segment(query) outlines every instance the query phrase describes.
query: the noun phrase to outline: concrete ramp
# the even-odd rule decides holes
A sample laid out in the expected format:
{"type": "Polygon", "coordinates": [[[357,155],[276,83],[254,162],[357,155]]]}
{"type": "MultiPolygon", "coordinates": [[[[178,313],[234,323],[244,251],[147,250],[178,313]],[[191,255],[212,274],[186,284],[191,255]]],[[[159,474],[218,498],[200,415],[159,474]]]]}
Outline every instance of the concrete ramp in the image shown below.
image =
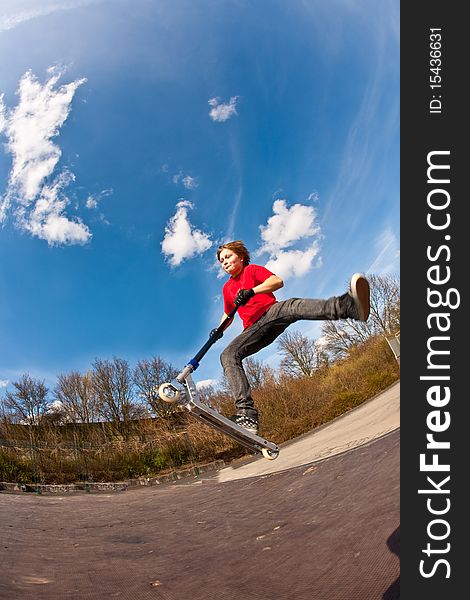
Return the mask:
{"type": "Polygon", "coordinates": [[[397,382],[378,395],[333,421],[281,446],[280,456],[275,460],[269,461],[261,457],[250,459],[239,465],[227,467],[219,472],[218,478],[220,482],[265,475],[312,463],[325,458],[336,455],[369,442],[399,428],[400,424],[400,382],[397,382]]]}

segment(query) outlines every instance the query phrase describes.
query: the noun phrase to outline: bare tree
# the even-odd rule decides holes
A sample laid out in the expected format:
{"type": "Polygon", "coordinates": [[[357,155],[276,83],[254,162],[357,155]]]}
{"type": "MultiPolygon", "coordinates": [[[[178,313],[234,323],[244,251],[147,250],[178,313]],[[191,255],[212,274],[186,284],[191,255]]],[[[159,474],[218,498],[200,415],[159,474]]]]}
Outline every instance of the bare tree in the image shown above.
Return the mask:
{"type": "Polygon", "coordinates": [[[256,359],[252,356],[245,358],[243,363],[245,372],[251,389],[258,389],[260,388],[270,381],[275,380],[275,374],[273,369],[262,361],[256,359]]]}
{"type": "Polygon", "coordinates": [[[303,376],[311,376],[316,370],[327,362],[327,356],[323,349],[314,339],[310,339],[303,335],[297,330],[285,332],[278,340],[278,348],[282,356],[280,367],[283,374],[296,377],[303,376]]]}
{"type": "Polygon", "coordinates": [[[371,287],[371,307],[370,316],[367,322],[362,322],[353,320],[339,321],[325,321],[322,326],[323,337],[321,341],[325,350],[335,359],[344,358],[349,352],[350,348],[365,341],[373,335],[381,334],[386,335],[398,331],[400,327],[400,304],[399,281],[391,276],[384,276],[372,275],[368,277],[371,287]]]}
{"type": "Polygon", "coordinates": [[[218,392],[214,384],[205,384],[207,383],[202,384],[196,384],[199,400],[213,408],[217,410],[219,409],[219,400],[220,392],[218,392]]]}
{"type": "Polygon", "coordinates": [[[0,440],[8,438],[10,429],[9,425],[11,424],[12,420],[12,416],[10,412],[6,406],[6,397],[0,397],[0,440]]]}
{"type": "Polygon", "coordinates": [[[158,389],[161,384],[170,381],[175,378],[178,372],[171,364],[166,362],[161,357],[155,357],[139,361],[134,369],[133,380],[142,397],[148,405],[151,411],[158,417],[167,418],[175,409],[175,405],[167,403],[161,400],[158,395],[158,389]]]}
{"type": "Polygon", "coordinates": [[[387,335],[395,333],[400,330],[400,284],[397,278],[390,276],[383,276],[371,275],[369,279],[371,286],[371,313],[369,321],[375,332],[387,335]]]}
{"type": "Polygon", "coordinates": [[[44,380],[35,379],[28,374],[23,374],[18,381],[12,383],[14,391],[6,391],[3,403],[3,410],[8,414],[10,422],[15,422],[27,425],[31,447],[32,450],[38,439],[38,425],[42,424],[48,407],[48,389],[45,384],[44,380]]]}
{"type": "Polygon", "coordinates": [[[131,420],[140,415],[134,403],[134,391],[131,373],[128,362],[126,360],[115,357],[112,361],[99,359],[96,359],[93,364],[92,381],[93,389],[98,398],[100,410],[100,415],[113,425],[114,430],[125,437],[129,435],[129,425],[131,420]]]}
{"type": "Polygon", "coordinates": [[[34,379],[28,374],[23,374],[18,381],[12,383],[14,391],[7,391],[5,395],[4,406],[7,412],[12,416],[15,421],[25,424],[32,425],[39,425],[42,419],[47,410],[48,402],[47,396],[49,391],[45,384],[44,380],[34,379]]]}
{"type": "Polygon", "coordinates": [[[8,411],[5,405],[5,399],[4,397],[0,397],[0,422],[4,422],[8,421],[8,411]]]}
{"type": "Polygon", "coordinates": [[[323,337],[321,339],[324,348],[334,360],[338,359],[347,355],[351,347],[358,343],[358,340],[352,336],[352,330],[342,322],[334,321],[325,321],[322,326],[323,337]]]}
{"type": "Polygon", "coordinates": [[[352,347],[365,342],[373,333],[372,328],[365,323],[357,321],[325,321],[322,326],[323,337],[321,339],[321,343],[325,351],[335,360],[346,356],[352,347]]]}
{"type": "Polygon", "coordinates": [[[62,374],[58,376],[58,382],[54,392],[55,399],[61,404],[65,417],[65,421],[76,423],[91,423],[97,420],[99,416],[99,403],[93,382],[93,377],[91,373],[82,374],[76,371],[66,374],[62,374]]]}

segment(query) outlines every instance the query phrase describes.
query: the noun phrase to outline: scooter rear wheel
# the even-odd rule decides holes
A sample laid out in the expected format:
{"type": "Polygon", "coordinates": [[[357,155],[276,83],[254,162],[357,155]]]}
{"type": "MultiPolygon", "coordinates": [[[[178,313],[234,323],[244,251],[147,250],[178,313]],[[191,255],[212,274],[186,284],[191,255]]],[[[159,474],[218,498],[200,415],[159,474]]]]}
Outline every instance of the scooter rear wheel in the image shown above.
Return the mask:
{"type": "Polygon", "coordinates": [[[180,392],[175,386],[170,383],[164,383],[159,386],[158,393],[160,399],[168,403],[172,403],[177,402],[180,396],[180,392]]]}

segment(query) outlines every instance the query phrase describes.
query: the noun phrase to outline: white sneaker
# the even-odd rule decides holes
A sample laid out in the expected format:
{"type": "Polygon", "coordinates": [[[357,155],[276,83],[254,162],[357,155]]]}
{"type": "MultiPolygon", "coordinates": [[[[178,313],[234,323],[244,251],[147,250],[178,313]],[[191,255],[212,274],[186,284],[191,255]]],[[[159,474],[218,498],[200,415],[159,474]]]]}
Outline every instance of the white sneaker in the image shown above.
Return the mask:
{"type": "Polygon", "coordinates": [[[357,315],[352,318],[362,321],[367,321],[370,313],[370,286],[366,277],[361,273],[356,273],[351,277],[350,288],[350,294],[353,298],[357,315]]]}

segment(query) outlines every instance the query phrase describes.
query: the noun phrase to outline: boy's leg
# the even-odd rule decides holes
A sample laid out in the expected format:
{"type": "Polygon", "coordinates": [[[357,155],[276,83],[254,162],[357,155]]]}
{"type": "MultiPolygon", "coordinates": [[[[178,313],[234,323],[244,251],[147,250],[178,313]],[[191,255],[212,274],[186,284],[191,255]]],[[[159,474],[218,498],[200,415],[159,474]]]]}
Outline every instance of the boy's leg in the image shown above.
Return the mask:
{"type": "Polygon", "coordinates": [[[274,305],[268,312],[271,319],[284,320],[289,324],[299,320],[324,320],[353,319],[363,321],[367,321],[370,311],[370,288],[366,276],[356,272],[351,279],[350,288],[344,295],[332,297],[326,300],[316,299],[292,298],[274,305]]]}
{"type": "Polygon", "coordinates": [[[274,341],[288,326],[290,322],[279,321],[269,319],[269,314],[273,306],[258,321],[245,330],[230,343],[221,354],[221,363],[228,383],[235,401],[235,406],[238,414],[257,418],[258,414],[251,396],[251,389],[242,364],[243,359],[254,354],[274,341]]]}

